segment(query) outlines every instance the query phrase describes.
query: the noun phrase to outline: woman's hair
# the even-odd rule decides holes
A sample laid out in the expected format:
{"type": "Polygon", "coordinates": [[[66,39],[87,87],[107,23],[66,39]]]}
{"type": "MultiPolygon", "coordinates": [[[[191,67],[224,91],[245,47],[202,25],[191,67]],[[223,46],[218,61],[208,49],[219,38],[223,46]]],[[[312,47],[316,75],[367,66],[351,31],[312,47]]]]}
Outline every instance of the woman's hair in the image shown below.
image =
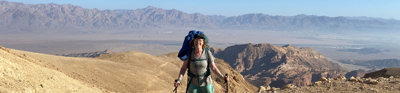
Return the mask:
{"type": "Polygon", "coordinates": [[[203,39],[203,44],[202,49],[205,49],[206,47],[207,41],[203,38],[194,38],[194,39],[190,41],[190,45],[193,46],[194,46],[195,40],[199,39],[203,39]]]}

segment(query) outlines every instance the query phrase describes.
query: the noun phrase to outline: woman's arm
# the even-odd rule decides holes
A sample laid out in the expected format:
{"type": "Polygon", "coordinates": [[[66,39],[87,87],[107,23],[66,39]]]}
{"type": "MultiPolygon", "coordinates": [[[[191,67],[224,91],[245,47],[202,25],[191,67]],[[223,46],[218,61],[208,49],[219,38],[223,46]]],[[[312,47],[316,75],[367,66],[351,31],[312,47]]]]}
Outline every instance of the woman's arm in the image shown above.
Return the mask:
{"type": "Polygon", "coordinates": [[[229,80],[229,76],[228,75],[224,76],[219,70],[215,64],[216,63],[212,60],[214,62],[211,62],[211,67],[214,72],[214,73],[218,74],[221,79],[225,80],[225,82],[228,82],[229,80]]]}
{"type": "Polygon", "coordinates": [[[216,73],[218,75],[220,75],[218,76],[226,81],[229,81],[229,77],[228,76],[224,76],[219,70],[215,64],[214,60],[214,56],[210,55],[211,53],[211,51],[208,51],[209,53],[210,60],[208,60],[212,62],[210,62],[211,64],[211,68],[215,74],[216,73]]]}
{"type": "Polygon", "coordinates": [[[223,78],[223,75],[219,70],[215,64],[214,59],[215,61],[215,59],[210,50],[206,51],[208,52],[209,60],[210,62],[208,63],[211,63],[211,68],[213,72],[220,76],[220,78],[223,78]]]}
{"type": "Polygon", "coordinates": [[[215,62],[211,62],[211,68],[213,71],[215,73],[221,77],[219,78],[223,78],[223,75],[219,70],[215,64],[215,62]]]}
{"type": "Polygon", "coordinates": [[[186,60],[188,59],[184,60],[183,64],[182,64],[180,72],[178,78],[179,81],[181,81],[181,79],[184,75],[187,69],[188,64],[188,60],[186,60]]]}
{"type": "Polygon", "coordinates": [[[186,71],[188,64],[188,60],[186,60],[188,59],[184,60],[184,62],[181,67],[181,69],[179,73],[179,75],[177,81],[175,81],[174,85],[176,88],[179,84],[180,85],[182,77],[183,77],[186,71]]]}

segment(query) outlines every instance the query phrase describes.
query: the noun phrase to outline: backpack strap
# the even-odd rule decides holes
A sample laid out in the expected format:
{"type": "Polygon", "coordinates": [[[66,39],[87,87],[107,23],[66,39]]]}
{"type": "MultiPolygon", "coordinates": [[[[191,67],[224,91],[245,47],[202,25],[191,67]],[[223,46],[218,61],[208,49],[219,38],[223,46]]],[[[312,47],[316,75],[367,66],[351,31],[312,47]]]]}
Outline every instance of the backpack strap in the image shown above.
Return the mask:
{"type": "Polygon", "coordinates": [[[209,49],[207,45],[205,52],[206,52],[207,60],[207,70],[205,74],[205,77],[209,77],[207,76],[211,75],[211,67],[210,66],[211,62],[211,58],[209,57],[211,57],[209,53],[209,49]]]}
{"type": "MultiPolygon", "coordinates": [[[[207,76],[211,75],[211,66],[210,68],[211,60],[210,56],[211,57],[210,55],[208,46],[207,45],[205,52],[206,52],[207,60],[207,70],[205,74],[206,74],[205,77],[209,77],[207,76]]],[[[206,84],[207,85],[208,85],[207,81],[206,84]]]]}
{"type": "Polygon", "coordinates": [[[190,65],[192,61],[194,61],[192,58],[192,53],[189,54],[188,63],[188,71],[187,75],[190,77],[189,81],[187,85],[188,88],[190,84],[192,80],[190,80],[194,77],[198,77],[196,78],[203,77],[209,77],[207,76],[211,75],[211,70],[210,63],[211,65],[211,60],[210,56],[211,57],[209,53],[208,54],[209,50],[208,45],[205,49],[205,51],[207,59],[207,70],[204,74],[200,75],[196,75],[192,73],[191,73],[190,69],[190,65]]]}
{"type": "Polygon", "coordinates": [[[193,77],[208,77],[211,73],[210,69],[211,70],[210,66],[211,62],[211,58],[209,57],[211,57],[209,53],[208,54],[209,48],[207,47],[206,46],[205,51],[207,59],[207,70],[204,74],[200,75],[196,75],[192,73],[191,73],[190,69],[190,65],[192,61],[198,61],[193,59],[192,58],[192,54],[190,53],[188,60],[188,76],[193,77]]]}
{"type": "MultiPolygon", "coordinates": [[[[187,75],[191,77],[192,77],[196,76],[192,73],[191,74],[190,65],[192,61],[192,53],[190,51],[188,58],[187,57],[188,61],[188,64],[187,69],[188,67],[188,71],[187,75]]],[[[193,51],[193,46],[192,49],[193,51]]]]}
{"type": "Polygon", "coordinates": [[[192,77],[194,76],[193,72],[192,74],[190,70],[190,65],[192,57],[191,58],[192,53],[190,52],[191,53],[187,53],[189,54],[187,59],[188,61],[188,66],[187,64],[188,72],[187,74],[189,79],[188,80],[186,89],[185,93],[188,93],[188,90],[190,85],[192,81],[192,77]]]}

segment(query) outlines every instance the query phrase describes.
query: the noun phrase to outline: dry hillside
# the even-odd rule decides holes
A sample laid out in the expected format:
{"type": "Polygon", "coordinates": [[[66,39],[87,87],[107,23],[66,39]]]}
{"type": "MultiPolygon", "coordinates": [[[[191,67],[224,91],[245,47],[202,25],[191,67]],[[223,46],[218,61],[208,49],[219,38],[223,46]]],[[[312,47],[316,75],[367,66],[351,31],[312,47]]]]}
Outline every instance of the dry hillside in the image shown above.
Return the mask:
{"type": "Polygon", "coordinates": [[[33,55],[41,55],[38,54],[21,51],[0,47],[0,68],[1,72],[0,77],[0,92],[25,92],[29,93],[38,92],[46,92],[50,93],[65,92],[102,92],[101,89],[85,82],[80,81],[70,77],[57,69],[53,69],[55,68],[50,65],[39,63],[43,61],[29,57],[31,53],[33,55]],[[30,53],[26,55],[25,53],[30,53]]]}
{"type": "MultiPolygon", "coordinates": [[[[105,54],[97,58],[88,58],[66,57],[35,53],[5,48],[1,46],[0,55],[0,69],[2,69],[0,84],[0,88],[1,92],[45,92],[49,93],[62,92],[97,93],[102,92],[141,93],[154,92],[161,93],[172,92],[173,88],[173,81],[177,76],[179,68],[182,63],[176,56],[175,58],[176,53],[173,53],[161,56],[153,56],[145,53],[137,52],[129,52],[105,54]]],[[[257,88],[247,83],[241,75],[229,67],[229,65],[220,60],[217,60],[217,65],[224,73],[227,72],[231,75],[230,92],[253,92],[257,90],[257,88]]],[[[223,86],[221,80],[215,80],[216,93],[224,92],[223,86]]],[[[184,80],[183,87],[179,87],[179,92],[183,92],[186,85],[184,80]]]]}

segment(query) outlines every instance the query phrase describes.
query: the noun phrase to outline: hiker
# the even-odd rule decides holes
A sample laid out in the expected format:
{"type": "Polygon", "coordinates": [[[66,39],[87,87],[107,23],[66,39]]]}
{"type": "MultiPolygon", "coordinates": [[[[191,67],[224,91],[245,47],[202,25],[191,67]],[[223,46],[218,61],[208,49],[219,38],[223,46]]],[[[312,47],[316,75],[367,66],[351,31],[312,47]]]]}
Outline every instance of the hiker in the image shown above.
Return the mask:
{"type": "Polygon", "coordinates": [[[181,80],[185,73],[188,68],[188,83],[186,91],[186,93],[212,93],[214,92],[213,83],[211,76],[211,70],[215,73],[222,79],[226,81],[228,80],[228,76],[224,76],[219,70],[215,64],[214,61],[214,56],[213,56],[208,48],[207,43],[207,37],[203,34],[205,33],[199,33],[194,35],[194,38],[190,41],[190,45],[193,47],[187,59],[183,60],[184,62],[181,68],[178,78],[174,84],[175,88],[176,87],[181,83],[181,80]]]}

